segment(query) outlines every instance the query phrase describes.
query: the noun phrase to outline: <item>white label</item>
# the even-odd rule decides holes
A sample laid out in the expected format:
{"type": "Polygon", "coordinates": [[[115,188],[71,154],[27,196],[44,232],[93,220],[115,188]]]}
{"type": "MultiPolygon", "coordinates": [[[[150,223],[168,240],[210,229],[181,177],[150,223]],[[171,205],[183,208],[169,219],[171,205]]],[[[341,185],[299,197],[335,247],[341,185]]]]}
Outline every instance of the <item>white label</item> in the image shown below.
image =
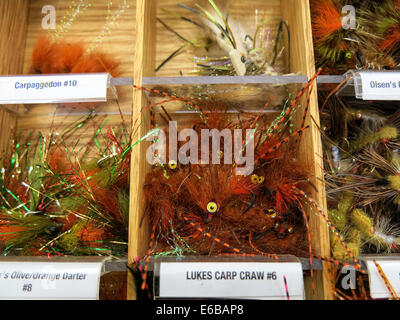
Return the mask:
{"type": "Polygon", "coordinates": [[[103,262],[95,263],[36,262],[2,262],[0,264],[0,299],[44,299],[48,300],[53,299],[82,299],[93,300],[98,299],[100,276],[103,262]]]}
{"type": "MultiPolygon", "coordinates": [[[[392,296],[379,272],[375,264],[372,260],[367,260],[366,263],[368,268],[368,272],[370,285],[370,294],[373,299],[381,299],[392,298],[392,296]]],[[[397,295],[400,295],[400,260],[382,260],[376,259],[377,263],[379,264],[390,283],[392,287],[395,291],[397,295]]]]}
{"type": "Polygon", "coordinates": [[[52,75],[13,76],[0,77],[0,104],[17,104],[40,103],[53,103],[84,102],[107,101],[107,88],[109,75],[106,73],[98,73],[96,74],[74,74],[52,75]]]}
{"type": "Polygon", "coordinates": [[[162,262],[160,265],[159,296],[162,298],[180,298],[184,297],[193,298],[221,298],[244,299],[248,298],[253,299],[288,299],[287,291],[291,300],[297,300],[304,299],[304,287],[302,271],[302,267],[300,263],[260,263],[256,262],[248,263],[204,263],[162,262]],[[288,291],[286,289],[284,277],[285,275],[288,291]]]}
{"type": "Polygon", "coordinates": [[[361,96],[363,100],[400,100],[400,73],[396,72],[360,72],[362,88],[360,88],[362,92],[361,96]]]}

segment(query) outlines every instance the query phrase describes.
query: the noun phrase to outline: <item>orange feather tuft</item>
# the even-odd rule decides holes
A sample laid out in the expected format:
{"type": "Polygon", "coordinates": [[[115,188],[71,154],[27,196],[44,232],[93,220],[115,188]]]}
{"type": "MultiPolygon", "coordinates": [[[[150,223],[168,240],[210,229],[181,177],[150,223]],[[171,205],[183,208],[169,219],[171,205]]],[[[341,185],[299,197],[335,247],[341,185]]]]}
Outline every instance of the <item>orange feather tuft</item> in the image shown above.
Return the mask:
{"type": "Polygon", "coordinates": [[[5,224],[1,224],[1,219],[0,222],[0,241],[2,242],[6,242],[11,239],[20,232],[22,232],[26,230],[24,227],[15,225],[10,225],[7,221],[5,224]]]}
{"type": "Polygon", "coordinates": [[[400,27],[399,25],[395,25],[391,27],[389,32],[385,35],[385,39],[381,42],[379,46],[381,50],[385,52],[389,52],[394,49],[395,46],[399,44],[400,38],[400,27]]]}
{"type": "MultiPolygon", "coordinates": [[[[102,228],[97,227],[91,223],[89,223],[78,233],[78,237],[82,240],[81,241],[86,242],[101,241],[104,237],[105,230],[102,228]]],[[[93,244],[94,246],[98,246],[98,244],[93,244]]]]}
{"type": "Polygon", "coordinates": [[[396,9],[396,10],[400,11],[400,0],[394,0],[394,5],[396,9]]]}
{"type": "Polygon", "coordinates": [[[341,14],[339,10],[335,4],[332,0],[317,0],[319,1],[314,0],[311,4],[312,13],[313,19],[312,18],[313,30],[313,35],[315,39],[319,39],[324,37],[342,28],[341,14]]]}
{"type": "Polygon", "coordinates": [[[252,183],[249,177],[243,177],[236,175],[235,175],[231,177],[230,181],[231,185],[230,185],[232,193],[236,195],[240,195],[241,194],[245,195],[246,194],[248,195],[252,193],[258,193],[261,187],[261,185],[252,183]]]}
{"type": "Polygon", "coordinates": [[[56,45],[50,41],[47,37],[43,35],[39,35],[38,39],[32,53],[32,64],[30,72],[35,74],[40,73],[52,73],[53,70],[51,66],[52,62],[52,54],[56,45]]]}
{"type": "Polygon", "coordinates": [[[114,77],[119,74],[117,70],[118,66],[118,63],[114,61],[106,55],[102,53],[93,53],[89,55],[82,57],[73,67],[71,71],[73,73],[95,73],[106,72],[110,73],[114,77]]]}
{"type": "Polygon", "coordinates": [[[85,54],[85,50],[83,44],[79,43],[69,43],[64,41],[56,42],[52,42],[49,38],[44,35],[40,35],[33,50],[32,57],[32,65],[29,73],[38,74],[76,73],[93,73],[108,72],[114,77],[119,75],[118,67],[119,63],[104,53],[100,52],[94,52],[89,54],[85,54]]]}
{"type": "Polygon", "coordinates": [[[53,58],[53,65],[56,71],[60,73],[70,73],[74,67],[81,59],[84,53],[84,48],[82,44],[78,43],[73,44],[65,43],[60,43],[55,47],[58,49],[53,52],[52,60],[53,58]]]}

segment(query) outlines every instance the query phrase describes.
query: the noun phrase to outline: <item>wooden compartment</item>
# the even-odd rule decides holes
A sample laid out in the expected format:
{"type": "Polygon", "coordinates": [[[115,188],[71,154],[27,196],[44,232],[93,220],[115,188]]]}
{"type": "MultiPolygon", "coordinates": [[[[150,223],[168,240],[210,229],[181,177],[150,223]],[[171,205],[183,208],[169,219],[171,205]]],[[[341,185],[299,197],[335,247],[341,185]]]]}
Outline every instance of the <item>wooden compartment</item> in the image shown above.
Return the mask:
{"type": "MultiPolygon", "coordinates": [[[[179,1],[154,1],[138,0],[136,7],[136,29],[137,35],[135,53],[134,82],[137,86],[150,83],[154,84],[165,83],[166,78],[160,76],[177,76],[180,70],[192,70],[193,65],[188,56],[182,56],[166,65],[164,70],[156,74],[155,69],[168,53],[173,51],[163,26],[158,23],[156,19],[161,7],[173,7],[179,1]],[[154,78],[157,74],[161,77],[154,78]]],[[[272,13],[281,17],[287,22],[290,32],[290,72],[310,78],[314,75],[315,71],[309,5],[309,1],[281,0],[271,1],[252,1],[240,6],[240,1],[230,1],[233,6],[241,16],[251,16],[254,12],[254,8],[267,13],[272,13]]],[[[131,185],[131,197],[129,250],[128,257],[129,263],[133,263],[136,257],[141,257],[147,253],[151,226],[147,220],[142,221],[145,205],[145,199],[143,189],[144,180],[151,167],[146,161],[146,150],[150,143],[146,142],[140,144],[132,153],[132,173],[136,178],[131,185]]],[[[320,135],[317,127],[308,116],[310,128],[303,137],[300,147],[301,162],[313,173],[311,178],[318,191],[311,192],[313,198],[319,203],[322,208],[326,208],[326,201],[323,182],[320,135]]],[[[314,253],[325,257],[329,257],[329,235],[327,226],[323,219],[314,213],[309,214],[314,253]]],[[[148,97],[141,91],[134,89],[133,95],[134,105],[134,118],[137,123],[143,123],[136,132],[136,139],[145,135],[150,127],[148,110],[144,109],[149,103],[148,97]]],[[[316,295],[308,292],[307,299],[331,299],[331,286],[327,267],[325,263],[322,272],[316,272],[316,295]]],[[[316,90],[311,96],[310,114],[318,124],[319,119],[316,90]]],[[[248,84],[248,80],[244,77],[237,80],[237,86],[248,84]]],[[[175,22],[174,29],[181,31],[184,27],[181,22],[175,22]]],[[[187,78],[187,88],[197,80],[187,78]]],[[[128,298],[135,298],[135,293],[132,289],[128,294],[128,298]]],[[[302,114],[301,109],[295,122],[300,123],[302,114]]],[[[185,86],[185,77],[179,79],[179,83],[185,86]]],[[[201,79],[203,83],[212,82],[211,77],[209,80],[201,79]]],[[[264,97],[268,97],[268,90],[262,93],[264,97]]],[[[305,285],[309,287],[309,278],[305,285]]]]}
{"type": "MultiPolygon", "coordinates": [[[[119,77],[133,78],[135,35],[135,8],[136,4],[134,0],[101,1],[71,0],[31,0],[6,0],[0,2],[0,76],[28,74],[31,64],[31,57],[33,48],[40,34],[48,34],[53,38],[73,42],[82,42],[85,48],[101,51],[119,62],[119,77]],[[42,8],[49,5],[54,7],[56,16],[56,28],[45,30],[42,26],[42,22],[47,12],[42,12],[42,8]]],[[[37,104],[33,105],[0,105],[0,151],[5,152],[9,146],[14,132],[28,133],[30,131],[48,133],[52,127],[61,130],[87,113],[86,109],[71,109],[59,107],[55,104],[37,104]]],[[[117,86],[117,96],[110,94],[108,102],[100,104],[98,111],[99,117],[109,117],[108,126],[117,127],[121,125],[120,107],[127,125],[131,126],[132,114],[132,91],[130,86],[117,86]]],[[[108,274],[101,279],[102,292],[101,297],[105,299],[112,297],[123,300],[126,296],[126,270],[115,274],[108,274]]],[[[93,127],[77,137],[84,146],[93,134],[93,127]]]]}
{"type": "MultiPolygon", "coordinates": [[[[8,21],[9,26],[3,25],[2,30],[14,28],[7,32],[8,38],[2,35],[2,53],[5,57],[1,61],[1,75],[28,74],[31,64],[31,55],[39,34],[49,34],[52,38],[74,42],[80,42],[84,44],[85,48],[94,50],[98,49],[107,54],[120,63],[120,77],[132,77],[133,71],[133,59],[135,35],[134,23],[135,5],[134,1],[115,1],[112,6],[107,6],[107,2],[97,2],[92,4],[88,1],[27,1],[3,1],[1,13],[3,17],[2,21],[5,25],[8,21]],[[47,5],[54,5],[57,19],[56,29],[43,30],[42,25],[42,19],[46,16],[42,12],[42,8],[47,5]]],[[[56,110],[54,105],[48,104],[44,105],[27,105],[16,110],[13,106],[7,106],[17,113],[17,128],[22,130],[26,128],[44,130],[50,125],[49,116],[56,110]]],[[[129,87],[118,87],[118,98],[122,111],[131,113],[132,97],[129,87]]],[[[78,116],[83,113],[66,110],[61,110],[63,115],[54,118],[55,124],[65,120],[65,113],[69,113],[68,121],[74,121],[74,112],[78,116]]],[[[106,112],[118,111],[114,98],[114,103],[109,103],[100,110],[106,112]]],[[[118,121],[118,115],[114,118],[118,121]]]]}
{"type": "MultiPolygon", "coordinates": [[[[159,8],[174,8],[179,1],[171,0],[141,0],[97,1],[74,17],[72,26],[64,25],[78,5],[90,4],[87,0],[1,0],[0,5],[0,75],[15,75],[28,73],[32,49],[39,34],[42,30],[42,8],[46,5],[54,5],[57,15],[57,22],[66,27],[61,37],[73,41],[80,40],[89,45],[99,39],[101,50],[113,55],[120,63],[121,77],[133,78],[133,84],[140,86],[151,78],[156,83],[162,81],[154,76],[179,76],[179,70],[185,77],[194,68],[189,54],[181,55],[170,62],[156,74],[155,69],[176,46],[176,38],[155,20],[159,14],[167,23],[171,22],[159,8]],[[114,24],[106,15],[118,12],[118,5],[128,5],[114,24]]],[[[248,23],[253,23],[255,9],[259,10],[261,16],[277,16],[283,18],[288,24],[290,32],[290,72],[309,79],[315,73],[309,5],[309,0],[263,0],[241,1],[231,1],[234,16],[241,17],[245,16],[248,23]]],[[[132,264],[137,256],[143,256],[148,248],[150,229],[148,220],[140,224],[145,206],[143,187],[145,175],[151,169],[144,156],[149,143],[143,142],[133,148],[131,166],[131,183],[129,243],[128,250],[128,262],[132,264]]],[[[62,126],[80,116],[79,112],[61,113],[54,118],[54,104],[25,106],[5,105],[0,107],[0,147],[3,152],[7,147],[13,130],[27,131],[33,129],[49,130],[52,122],[62,126]]],[[[312,191],[312,197],[325,209],[326,201],[322,179],[321,143],[318,129],[311,120],[307,120],[311,127],[303,136],[300,148],[301,160],[312,172],[318,192],[312,191]]],[[[141,109],[148,104],[147,96],[141,91],[127,87],[118,87],[119,104],[125,116],[126,121],[136,130],[132,141],[136,141],[147,133],[150,127],[147,113],[141,109]]],[[[309,216],[314,253],[325,257],[329,257],[329,236],[327,227],[322,218],[311,212],[309,216]]],[[[308,294],[307,298],[331,299],[329,272],[324,268],[316,273],[316,295],[308,294]]],[[[102,105],[102,112],[110,114],[110,123],[117,126],[120,122],[117,104],[114,100],[102,105]]],[[[318,122],[317,96],[315,87],[311,98],[310,115],[318,122]]],[[[135,298],[132,278],[128,275],[128,299],[135,298]]],[[[173,26],[179,31],[188,31],[186,21],[177,21],[173,26]]],[[[248,84],[248,79],[237,79],[237,85],[248,84]]],[[[308,278],[305,286],[309,286],[308,278]]]]}
{"type": "MultiPolygon", "coordinates": [[[[216,50],[212,46],[206,49],[200,48],[209,34],[195,24],[182,20],[181,16],[196,23],[200,22],[199,16],[183,6],[196,10],[201,10],[194,4],[198,4],[210,12],[215,13],[207,1],[200,0],[200,1],[187,0],[178,2],[178,1],[159,0],[156,9],[156,20],[155,30],[156,52],[155,56],[156,64],[156,76],[196,76],[194,56],[212,56],[216,54],[216,50]],[[185,43],[180,37],[196,44],[196,48],[190,45],[181,51],[177,55],[158,70],[161,65],[174,51],[179,49],[185,43]]],[[[276,37],[280,20],[283,16],[281,10],[281,2],[272,0],[265,1],[261,0],[244,1],[227,0],[229,1],[214,1],[222,13],[229,12],[228,20],[233,31],[234,37],[241,37],[245,34],[254,37],[258,25],[259,25],[268,18],[264,28],[270,33],[265,37],[272,41],[276,37]]],[[[289,49],[285,46],[282,57],[278,61],[282,62],[279,66],[283,67],[288,65],[289,49]]],[[[237,42],[242,41],[239,39],[233,39],[237,42]]],[[[266,46],[271,44],[268,40],[266,46]]]]}
{"type": "MultiPolygon", "coordinates": [[[[386,260],[397,261],[399,256],[395,240],[397,236],[389,233],[398,228],[398,221],[395,217],[396,207],[393,203],[395,198],[386,199],[380,191],[371,191],[376,198],[368,198],[368,190],[355,187],[349,189],[345,186],[355,182],[354,177],[379,178],[373,175],[380,170],[380,165],[368,163],[366,153],[371,151],[390,167],[395,158],[391,159],[389,153],[395,155],[397,150],[384,145],[398,139],[394,137],[381,140],[382,144],[372,141],[358,148],[353,148],[356,141],[372,133],[383,131],[384,127],[398,127],[389,120],[399,108],[399,101],[393,100],[387,95],[386,100],[363,97],[368,88],[363,92],[359,73],[372,71],[373,76],[378,77],[373,73],[387,73],[387,80],[391,80],[392,69],[398,69],[393,65],[386,67],[375,55],[385,53],[385,58],[389,60],[394,58],[394,52],[389,50],[382,51],[382,44],[389,36],[386,32],[384,37],[378,35],[379,31],[368,26],[369,20],[364,18],[366,13],[376,13],[371,7],[360,13],[357,2],[353,1],[354,8],[349,1],[348,10],[354,9],[356,13],[357,26],[349,29],[344,26],[346,20],[343,20],[343,28],[332,29],[323,36],[323,30],[314,25],[315,56],[319,54],[322,73],[318,90],[321,125],[324,140],[322,148],[324,153],[326,174],[325,178],[327,189],[327,207],[334,217],[340,210],[343,215],[339,218],[332,218],[333,223],[359,262],[363,273],[357,272],[356,294],[359,299],[370,299],[369,286],[376,277],[367,274],[374,269],[367,268],[367,262],[373,259],[381,260],[383,264],[386,260]],[[335,64],[328,58],[324,61],[322,47],[337,40],[338,47],[346,47],[346,54],[337,52],[335,64]],[[377,48],[360,49],[367,40],[353,40],[363,32],[377,38],[377,48]],[[356,224],[355,209],[359,209],[358,213],[372,226],[368,233],[356,224]],[[382,116],[381,122],[377,123],[365,121],[366,113],[371,120],[378,114],[382,116]],[[356,164],[350,171],[344,164],[347,158],[356,164]],[[352,196],[347,198],[348,204],[339,206],[340,197],[346,198],[346,194],[352,196]],[[359,233],[358,240],[351,240],[351,232],[359,233]],[[339,183],[329,176],[350,180],[339,183]],[[357,121],[350,114],[357,109],[357,121]],[[366,288],[366,293],[360,293],[363,282],[366,288]],[[336,155],[329,157],[335,153],[332,146],[339,146],[336,155]],[[367,169],[361,171],[357,166],[362,167],[363,161],[367,169]],[[374,64],[369,60],[377,58],[378,62],[374,64]],[[352,41],[356,46],[346,45],[352,41]],[[321,52],[318,52],[317,44],[320,45],[321,52]],[[334,161],[339,165],[330,165],[334,161]],[[382,149],[387,148],[387,153],[382,149]]],[[[331,254],[334,259],[344,260],[350,263],[355,263],[345,251],[341,252],[343,245],[333,243],[336,239],[335,233],[331,232],[331,254]]],[[[312,20],[313,25],[318,19],[324,19],[324,12],[318,10],[319,1],[314,1],[312,20]]],[[[339,277],[332,287],[337,289],[335,299],[344,299],[341,295],[346,290],[339,277]]],[[[327,5],[335,6],[340,20],[340,0],[327,5]]],[[[385,173],[381,176],[388,181],[393,172],[385,173]]],[[[350,13],[343,7],[342,18],[350,13]]],[[[370,181],[370,187],[375,184],[370,181]]],[[[386,290],[386,286],[380,293],[386,290]]]]}

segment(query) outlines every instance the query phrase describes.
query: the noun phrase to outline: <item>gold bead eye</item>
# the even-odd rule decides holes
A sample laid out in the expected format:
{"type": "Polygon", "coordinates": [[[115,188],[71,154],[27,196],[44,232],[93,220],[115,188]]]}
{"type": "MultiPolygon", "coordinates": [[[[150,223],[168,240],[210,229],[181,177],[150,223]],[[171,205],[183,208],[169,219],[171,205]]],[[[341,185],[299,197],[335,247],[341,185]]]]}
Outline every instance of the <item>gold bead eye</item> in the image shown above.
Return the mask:
{"type": "Polygon", "coordinates": [[[257,182],[258,184],[262,184],[263,183],[265,179],[264,176],[259,176],[257,182]]]}
{"type": "Polygon", "coordinates": [[[207,211],[210,213],[215,213],[218,209],[218,207],[216,203],[214,202],[209,202],[207,205],[207,211]]]}
{"type": "Polygon", "coordinates": [[[268,210],[264,210],[264,211],[269,217],[274,218],[278,215],[277,214],[275,210],[273,209],[266,209],[268,210]]]}
{"type": "Polygon", "coordinates": [[[169,168],[173,170],[177,168],[177,162],[174,160],[170,160],[168,164],[169,168]]]}
{"type": "Polygon", "coordinates": [[[289,234],[293,233],[294,229],[293,227],[290,227],[287,229],[288,233],[291,233],[289,234]]]}
{"type": "Polygon", "coordinates": [[[251,182],[254,184],[258,184],[259,177],[255,174],[254,173],[251,177],[251,182]]]}

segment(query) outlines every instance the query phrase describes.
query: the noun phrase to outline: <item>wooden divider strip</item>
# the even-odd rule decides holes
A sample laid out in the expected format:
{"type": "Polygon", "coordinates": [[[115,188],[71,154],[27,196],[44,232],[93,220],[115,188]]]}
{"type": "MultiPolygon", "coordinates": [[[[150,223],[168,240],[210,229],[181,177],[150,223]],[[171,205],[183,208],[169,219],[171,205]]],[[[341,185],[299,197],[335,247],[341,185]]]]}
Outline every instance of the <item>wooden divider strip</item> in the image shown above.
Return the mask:
{"type": "MultiPolygon", "coordinates": [[[[150,170],[150,166],[146,161],[145,153],[149,143],[141,142],[132,149],[131,161],[130,188],[129,240],[128,255],[128,263],[134,263],[136,256],[144,256],[148,245],[149,233],[148,229],[149,225],[147,219],[141,219],[144,213],[145,201],[143,186],[146,174],[150,170]]],[[[142,86],[142,77],[154,76],[155,64],[155,43],[156,1],[137,0],[136,5],[136,39],[133,83],[138,86],[142,86]]],[[[133,89],[133,102],[132,123],[134,135],[133,136],[133,141],[137,141],[147,133],[150,128],[150,124],[148,111],[143,110],[147,103],[146,94],[138,89],[133,89]]],[[[136,299],[136,294],[131,275],[129,275],[128,284],[128,290],[127,299],[136,299]]]]}
{"type": "MultiPolygon", "coordinates": [[[[300,71],[302,75],[306,75],[309,79],[316,73],[315,66],[309,0],[296,1],[290,0],[282,0],[282,12],[283,18],[289,22],[290,36],[291,41],[290,46],[291,55],[290,56],[291,72],[300,71]]],[[[312,196],[319,204],[321,208],[327,208],[326,201],[325,186],[323,182],[322,144],[319,130],[311,119],[312,116],[319,126],[319,116],[317,90],[316,83],[313,92],[310,98],[310,107],[308,119],[306,124],[310,125],[310,129],[303,137],[300,147],[300,152],[301,160],[309,169],[312,175],[317,178],[312,180],[318,191],[313,191],[312,196]]],[[[317,216],[315,212],[311,211],[309,217],[309,223],[312,234],[312,245],[315,253],[328,258],[330,254],[329,229],[321,217],[317,216]]],[[[311,294],[307,294],[307,299],[333,299],[329,274],[329,264],[323,263],[324,267],[321,274],[316,279],[316,295],[311,294]]],[[[301,111],[297,116],[302,118],[301,111]]]]}

